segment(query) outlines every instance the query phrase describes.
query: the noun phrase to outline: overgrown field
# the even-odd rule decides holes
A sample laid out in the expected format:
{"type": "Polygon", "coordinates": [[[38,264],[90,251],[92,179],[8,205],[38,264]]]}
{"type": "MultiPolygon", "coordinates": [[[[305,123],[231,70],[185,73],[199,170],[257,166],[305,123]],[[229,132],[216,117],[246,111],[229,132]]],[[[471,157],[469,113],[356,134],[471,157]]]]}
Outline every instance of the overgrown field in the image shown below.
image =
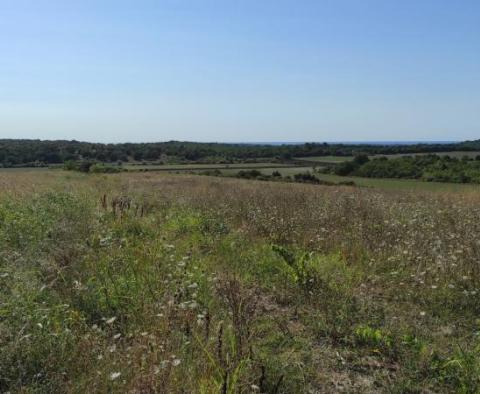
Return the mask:
{"type": "Polygon", "coordinates": [[[0,392],[270,393],[393,392],[453,392],[474,393],[480,391],[480,192],[408,192],[248,181],[235,179],[151,173],[138,174],[86,175],[59,171],[23,172],[0,172],[0,392]]]}

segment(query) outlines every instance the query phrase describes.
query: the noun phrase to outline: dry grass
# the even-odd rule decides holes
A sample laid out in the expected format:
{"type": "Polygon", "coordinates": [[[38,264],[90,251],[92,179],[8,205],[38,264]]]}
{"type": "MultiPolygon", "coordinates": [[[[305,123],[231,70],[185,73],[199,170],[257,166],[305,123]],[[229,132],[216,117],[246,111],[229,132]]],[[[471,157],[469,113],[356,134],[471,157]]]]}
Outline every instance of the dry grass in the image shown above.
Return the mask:
{"type": "Polygon", "coordinates": [[[193,176],[173,176],[148,173],[88,176],[53,171],[0,173],[0,360],[0,391],[47,392],[271,392],[475,392],[480,388],[477,332],[479,328],[480,194],[473,192],[451,193],[392,192],[367,189],[261,182],[193,176]]]}

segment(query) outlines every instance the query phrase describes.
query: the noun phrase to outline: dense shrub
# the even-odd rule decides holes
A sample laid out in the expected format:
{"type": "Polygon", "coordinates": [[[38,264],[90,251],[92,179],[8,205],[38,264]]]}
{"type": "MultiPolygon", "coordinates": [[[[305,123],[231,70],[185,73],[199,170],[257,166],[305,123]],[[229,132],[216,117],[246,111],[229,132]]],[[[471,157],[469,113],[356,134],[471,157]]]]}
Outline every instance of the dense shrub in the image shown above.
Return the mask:
{"type": "Polygon", "coordinates": [[[263,174],[261,172],[255,169],[251,169],[253,170],[242,170],[237,173],[237,177],[241,178],[250,179],[254,179],[259,177],[263,174]]]}
{"type": "Polygon", "coordinates": [[[99,163],[92,165],[89,170],[89,172],[94,173],[117,173],[122,171],[122,169],[118,167],[111,166],[103,164],[97,164],[99,163]]]}
{"type": "Polygon", "coordinates": [[[318,183],[320,182],[318,178],[314,175],[309,172],[305,172],[303,173],[299,173],[294,175],[294,179],[296,182],[313,183],[318,183]]]}
{"type": "Polygon", "coordinates": [[[393,158],[382,157],[360,162],[355,160],[343,163],[336,167],[334,170],[337,175],[351,175],[375,178],[393,178],[420,179],[428,181],[464,183],[480,183],[480,162],[466,157],[460,159],[436,155],[418,155],[393,158]]]}
{"type": "Polygon", "coordinates": [[[77,162],[73,161],[68,161],[64,163],[64,169],[71,171],[77,171],[87,173],[117,173],[122,171],[122,167],[116,166],[107,165],[102,163],[95,163],[88,161],[81,161],[77,162]]]}

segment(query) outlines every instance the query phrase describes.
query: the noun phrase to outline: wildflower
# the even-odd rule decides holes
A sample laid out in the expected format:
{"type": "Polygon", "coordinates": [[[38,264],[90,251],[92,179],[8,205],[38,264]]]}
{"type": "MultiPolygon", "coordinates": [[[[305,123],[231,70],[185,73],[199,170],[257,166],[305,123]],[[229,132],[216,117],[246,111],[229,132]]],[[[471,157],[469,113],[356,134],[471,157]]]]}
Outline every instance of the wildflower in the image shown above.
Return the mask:
{"type": "Polygon", "coordinates": [[[170,361],[168,360],[164,360],[160,362],[159,368],[162,369],[166,368],[170,361]]]}
{"type": "Polygon", "coordinates": [[[118,333],[114,335],[113,338],[116,339],[120,338],[121,337],[121,333],[118,333]]]}
{"type": "Polygon", "coordinates": [[[422,317],[426,315],[426,312],[422,311],[420,312],[420,316],[422,316],[422,317]]]}
{"type": "Polygon", "coordinates": [[[119,372],[114,372],[110,374],[110,380],[112,380],[112,381],[117,379],[117,378],[121,376],[121,373],[119,372]]]}
{"type": "Polygon", "coordinates": [[[113,317],[109,318],[107,321],[106,319],[106,324],[109,324],[110,325],[114,323],[117,318],[118,317],[113,317]]]}
{"type": "Polygon", "coordinates": [[[179,359],[174,359],[172,362],[172,364],[174,367],[179,365],[181,362],[181,360],[179,359]]]}
{"type": "Polygon", "coordinates": [[[77,290],[82,290],[83,286],[81,282],[77,280],[74,280],[73,285],[74,289],[77,290]]]}

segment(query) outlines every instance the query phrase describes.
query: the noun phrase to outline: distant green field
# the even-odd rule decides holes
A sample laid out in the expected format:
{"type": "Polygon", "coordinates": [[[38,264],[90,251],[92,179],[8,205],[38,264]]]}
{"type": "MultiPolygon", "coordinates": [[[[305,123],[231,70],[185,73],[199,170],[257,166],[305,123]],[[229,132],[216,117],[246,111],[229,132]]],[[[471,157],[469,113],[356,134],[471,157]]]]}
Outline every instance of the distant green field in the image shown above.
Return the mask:
{"type": "Polygon", "coordinates": [[[23,172],[42,171],[47,171],[53,168],[45,167],[22,167],[8,168],[4,168],[0,167],[0,172],[23,172]]]}
{"type": "Polygon", "coordinates": [[[346,177],[328,174],[315,174],[320,179],[333,182],[352,181],[358,186],[392,190],[432,191],[476,191],[480,192],[480,185],[432,182],[402,179],[385,179],[373,178],[351,177],[346,177]]]}
{"type": "Polygon", "coordinates": [[[310,157],[303,157],[295,158],[295,160],[307,161],[323,163],[339,163],[353,159],[353,156],[312,156],[310,157]]]}
{"type": "MultiPolygon", "coordinates": [[[[351,181],[355,182],[356,186],[389,190],[433,191],[471,191],[480,192],[480,185],[430,182],[402,179],[387,179],[337,176],[332,174],[323,174],[314,172],[314,166],[291,166],[274,163],[247,163],[245,164],[232,164],[228,166],[221,164],[215,164],[211,165],[207,164],[169,165],[136,165],[134,166],[124,165],[123,168],[131,170],[139,170],[150,169],[154,171],[163,171],[171,173],[184,173],[189,172],[200,173],[204,171],[219,169],[223,175],[234,176],[241,170],[256,169],[265,175],[271,175],[274,171],[278,171],[284,177],[289,176],[293,177],[296,174],[306,172],[312,172],[320,179],[336,183],[351,181]]],[[[47,167],[29,168],[0,168],[0,172],[16,172],[20,173],[58,171],[47,167]]],[[[315,166],[317,169],[322,167],[315,166]]]]}
{"type": "MultiPolygon", "coordinates": [[[[313,172],[319,179],[336,183],[352,181],[358,186],[363,187],[375,188],[387,190],[401,190],[424,191],[476,191],[480,192],[480,185],[466,184],[431,182],[427,182],[414,180],[398,179],[387,179],[337,176],[332,174],[320,174],[314,171],[313,167],[301,166],[296,167],[283,167],[264,169],[257,168],[263,175],[271,175],[273,171],[278,171],[283,176],[293,176],[296,174],[304,172],[313,172]]],[[[234,175],[240,170],[232,169],[221,170],[223,175],[234,175]]]]}
{"type": "Polygon", "coordinates": [[[260,163],[246,163],[224,164],[169,164],[165,165],[157,164],[137,164],[139,165],[127,164],[123,165],[123,168],[129,170],[145,170],[168,171],[186,171],[199,170],[222,169],[238,169],[261,168],[265,168],[288,167],[288,165],[281,164],[277,163],[267,162],[262,162],[260,163]]]}
{"type": "MultiPolygon", "coordinates": [[[[285,167],[267,168],[261,168],[257,167],[256,169],[265,175],[271,175],[273,171],[277,171],[283,176],[292,176],[298,173],[306,172],[308,171],[312,172],[314,167],[300,166],[296,166],[294,167],[285,167]]],[[[225,169],[220,172],[225,175],[234,175],[238,173],[239,169],[225,169]]]]}

